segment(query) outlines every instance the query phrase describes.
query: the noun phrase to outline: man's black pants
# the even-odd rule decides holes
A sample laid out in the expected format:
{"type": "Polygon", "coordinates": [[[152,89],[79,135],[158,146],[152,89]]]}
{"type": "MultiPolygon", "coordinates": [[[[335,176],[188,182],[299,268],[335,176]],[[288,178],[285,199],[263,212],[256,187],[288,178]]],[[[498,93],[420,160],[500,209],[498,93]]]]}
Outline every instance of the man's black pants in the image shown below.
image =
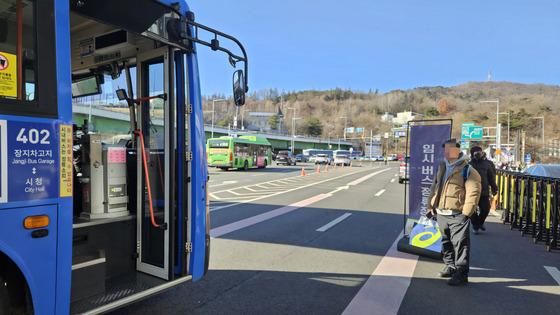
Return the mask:
{"type": "Polygon", "coordinates": [[[470,233],[469,229],[470,225],[470,218],[460,213],[453,215],[439,215],[438,213],[437,220],[438,226],[442,234],[442,246],[443,260],[446,266],[456,267],[458,272],[468,276],[469,268],[470,244],[470,233]]]}
{"type": "Polygon", "coordinates": [[[490,201],[489,196],[481,196],[478,205],[479,209],[476,214],[476,211],[471,218],[473,228],[478,229],[483,225],[489,213],[491,205],[490,206],[490,201]]]}

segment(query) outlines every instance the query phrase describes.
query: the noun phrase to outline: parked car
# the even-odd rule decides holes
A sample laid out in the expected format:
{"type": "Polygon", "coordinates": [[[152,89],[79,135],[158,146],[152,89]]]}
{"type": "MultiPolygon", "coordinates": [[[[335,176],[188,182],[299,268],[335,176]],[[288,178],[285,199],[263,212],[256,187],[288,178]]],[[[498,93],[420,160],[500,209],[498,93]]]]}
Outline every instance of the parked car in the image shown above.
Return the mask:
{"type": "Polygon", "coordinates": [[[316,159],[316,155],[311,155],[310,157],[309,155],[309,159],[308,162],[314,163],[316,159]]]}
{"type": "Polygon", "coordinates": [[[402,161],[402,160],[404,156],[404,154],[397,154],[397,161],[402,161]]]}
{"type": "Polygon", "coordinates": [[[373,160],[376,161],[384,161],[384,156],[375,156],[373,160]]]}
{"type": "Polygon", "coordinates": [[[388,156],[388,161],[397,161],[397,154],[392,154],[388,156]]]}
{"type": "Polygon", "coordinates": [[[292,158],[291,151],[279,151],[276,158],[276,164],[279,165],[283,164],[286,165],[297,165],[297,164],[296,160],[292,158]]]}
{"type": "Polygon", "coordinates": [[[315,159],[315,164],[326,164],[330,165],[331,164],[331,160],[329,156],[330,155],[324,154],[318,154],[315,159]]]}
{"type": "Polygon", "coordinates": [[[398,172],[399,182],[401,184],[405,182],[403,181],[408,181],[409,179],[408,165],[409,161],[409,156],[405,157],[403,157],[399,167],[399,174],[398,172]]]}
{"type": "Polygon", "coordinates": [[[364,156],[359,159],[361,160],[372,160],[372,157],[368,156],[364,156]]]}
{"type": "Polygon", "coordinates": [[[304,162],[302,163],[308,162],[309,158],[307,155],[302,154],[298,154],[295,156],[295,160],[298,162],[304,162]]]}

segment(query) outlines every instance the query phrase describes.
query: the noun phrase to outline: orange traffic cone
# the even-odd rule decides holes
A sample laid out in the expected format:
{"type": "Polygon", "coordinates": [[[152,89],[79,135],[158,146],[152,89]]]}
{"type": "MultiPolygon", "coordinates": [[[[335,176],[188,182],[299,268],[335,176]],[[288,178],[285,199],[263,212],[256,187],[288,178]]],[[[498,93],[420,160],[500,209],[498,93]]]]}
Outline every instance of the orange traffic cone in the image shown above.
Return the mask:
{"type": "Polygon", "coordinates": [[[342,169],[343,167],[344,169],[345,163],[340,164],[342,165],[342,169]]]}
{"type": "Polygon", "coordinates": [[[318,166],[317,173],[320,173],[320,166],[318,166]]]}
{"type": "Polygon", "coordinates": [[[373,166],[373,162],[371,162],[370,165],[371,168],[373,166]]]}
{"type": "Polygon", "coordinates": [[[328,164],[326,164],[326,169],[324,170],[328,172],[328,164]]]}
{"type": "Polygon", "coordinates": [[[359,167],[362,167],[362,163],[360,161],[359,167]]]}
{"type": "Polygon", "coordinates": [[[337,166],[335,162],[334,166],[334,170],[336,170],[337,166]]]}
{"type": "Polygon", "coordinates": [[[350,162],[349,166],[352,167],[353,167],[352,162],[350,162]]]}
{"type": "Polygon", "coordinates": [[[306,168],[302,167],[302,171],[301,176],[305,176],[305,169],[306,168]]]}

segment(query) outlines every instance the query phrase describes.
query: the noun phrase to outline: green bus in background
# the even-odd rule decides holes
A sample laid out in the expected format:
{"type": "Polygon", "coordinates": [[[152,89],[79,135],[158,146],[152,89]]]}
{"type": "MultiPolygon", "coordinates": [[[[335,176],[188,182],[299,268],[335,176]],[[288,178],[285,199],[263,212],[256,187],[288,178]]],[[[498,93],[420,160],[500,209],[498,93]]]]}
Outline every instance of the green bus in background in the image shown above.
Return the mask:
{"type": "Polygon", "coordinates": [[[223,136],[219,138],[212,138],[207,141],[207,161],[209,167],[216,167],[225,170],[232,168],[242,169],[246,170],[253,167],[264,168],[270,164],[272,160],[272,146],[266,138],[254,136],[223,136]]]}

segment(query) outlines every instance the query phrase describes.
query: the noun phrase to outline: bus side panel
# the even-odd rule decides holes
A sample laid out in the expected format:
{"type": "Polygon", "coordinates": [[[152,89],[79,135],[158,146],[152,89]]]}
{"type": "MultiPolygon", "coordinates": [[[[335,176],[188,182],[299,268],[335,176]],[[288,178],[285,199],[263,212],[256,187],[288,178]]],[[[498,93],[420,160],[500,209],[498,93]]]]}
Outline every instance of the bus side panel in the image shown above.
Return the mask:
{"type": "MultiPolygon", "coordinates": [[[[56,40],[56,79],[53,74],[53,80],[57,80],[57,92],[59,123],[72,126],[73,122],[72,111],[71,86],[71,66],[70,62],[71,58],[70,41],[69,1],[55,1],[55,7],[54,13],[56,22],[55,26],[56,40]]],[[[72,197],[59,198],[58,225],[57,256],[56,289],[56,314],[69,314],[71,284],[72,244],[73,229],[72,231],[73,201],[72,197]]]]}
{"type": "Polygon", "coordinates": [[[190,117],[189,129],[192,141],[191,148],[193,156],[192,164],[191,195],[192,220],[191,224],[192,230],[191,241],[193,250],[190,257],[190,268],[189,272],[192,276],[194,281],[202,277],[204,273],[206,242],[206,210],[205,206],[206,202],[206,185],[208,177],[207,168],[205,146],[205,136],[200,93],[200,89],[197,58],[195,54],[189,54],[188,59],[189,76],[190,100],[193,107],[193,113],[190,117]]]}
{"type": "Polygon", "coordinates": [[[56,251],[57,233],[57,205],[50,205],[48,206],[40,206],[0,210],[0,222],[11,222],[14,224],[5,224],[0,231],[0,251],[7,255],[19,268],[25,277],[29,287],[33,301],[34,312],[38,315],[43,314],[54,314],[55,306],[56,251]],[[47,215],[50,219],[50,224],[44,229],[48,229],[48,235],[43,237],[36,238],[32,238],[32,230],[25,229],[23,224],[26,217],[34,215],[47,215]]]}

